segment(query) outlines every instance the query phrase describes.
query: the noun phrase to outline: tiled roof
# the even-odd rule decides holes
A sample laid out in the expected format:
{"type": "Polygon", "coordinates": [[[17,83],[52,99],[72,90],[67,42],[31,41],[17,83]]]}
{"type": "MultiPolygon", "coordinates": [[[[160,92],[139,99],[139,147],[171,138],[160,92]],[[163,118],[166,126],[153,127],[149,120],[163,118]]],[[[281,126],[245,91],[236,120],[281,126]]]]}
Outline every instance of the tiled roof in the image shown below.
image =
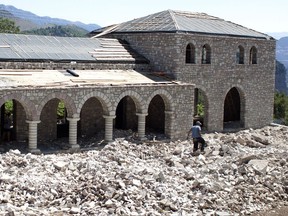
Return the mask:
{"type": "Polygon", "coordinates": [[[0,34],[0,61],[8,61],[12,60],[17,61],[29,60],[38,61],[85,61],[98,62],[109,61],[126,62],[147,61],[145,59],[130,48],[128,44],[116,39],[92,38],[61,37],[32,35],[12,34],[0,34]]]}
{"type": "Polygon", "coordinates": [[[91,33],[95,34],[103,32],[108,33],[113,32],[122,33],[141,32],[187,32],[205,34],[210,34],[223,35],[245,37],[261,38],[270,39],[271,37],[265,34],[255,31],[234,23],[212,16],[208,15],[204,13],[196,13],[180,11],[167,10],[136,19],[113,26],[108,27],[96,30],[91,33]]]}

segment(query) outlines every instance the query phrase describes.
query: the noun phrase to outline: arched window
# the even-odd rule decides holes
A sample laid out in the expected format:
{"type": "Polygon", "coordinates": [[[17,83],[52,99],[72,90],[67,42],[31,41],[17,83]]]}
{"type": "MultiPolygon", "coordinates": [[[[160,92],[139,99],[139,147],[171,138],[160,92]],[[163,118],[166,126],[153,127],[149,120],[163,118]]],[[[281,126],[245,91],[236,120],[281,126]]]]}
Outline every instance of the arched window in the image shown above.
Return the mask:
{"type": "Polygon", "coordinates": [[[239,44],[238,49],[236,55],[236,62],[239,64],[244,64],[244,48],[240,45],[239,44]]]}
{"type": "Polygon", "coordinates": [[[253,46],[250,50],[250,64],[257,64],[257,50],[255,46],[253,46]]]}
{"type": "Polygon", "coordinates": [[[201,63],[204,64],[210,64],[211,62],[211,49],[209,45],[207,44],[205,44],[202,48],[202,54],[201,63]]]}
{"type": "Polygon", "coordinates": [[[185,61],[186,63],[195,64],[195,46],[192,44],[188,44],[186,48],[186,59],[185,61]]]}

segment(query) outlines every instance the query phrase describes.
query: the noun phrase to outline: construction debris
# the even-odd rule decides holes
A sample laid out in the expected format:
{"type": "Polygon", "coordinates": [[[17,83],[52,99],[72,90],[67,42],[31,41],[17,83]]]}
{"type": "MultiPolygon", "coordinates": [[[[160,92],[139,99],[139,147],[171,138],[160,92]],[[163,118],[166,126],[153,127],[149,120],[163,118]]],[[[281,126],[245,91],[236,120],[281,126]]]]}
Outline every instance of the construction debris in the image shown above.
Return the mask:
{"type": "Polygon", "coordinates": [[[142,143],[131,142],[128,138],[116,138],[114,142],[108,144],[99,150],[84,151],[80,153],[68,154],[49,154],[43,155],[23,154],[18,150],[12,150],[0,155],[0,215],[96,215],[100,216],[113,215],[137,216],[160,215],[178,216],[203,215],[250,215],[265,210],[269,210],[279,206],[288,205],[288,128],[283,126],[269,126],[256,130],[250,129],[232,133],[215,133],[203,134],[208,144],[204,154],[192,155],[193,145],[191,140],[179,141],[162,141],[155,137],[142,143]]]}

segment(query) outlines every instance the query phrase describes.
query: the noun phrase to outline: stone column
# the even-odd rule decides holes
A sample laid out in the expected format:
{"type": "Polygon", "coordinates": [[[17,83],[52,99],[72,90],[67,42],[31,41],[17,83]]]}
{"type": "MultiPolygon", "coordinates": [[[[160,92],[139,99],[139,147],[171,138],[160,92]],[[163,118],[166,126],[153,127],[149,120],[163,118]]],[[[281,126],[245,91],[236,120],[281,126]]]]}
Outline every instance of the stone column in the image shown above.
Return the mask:
{"type": "Polygon", "coordinates": [[[175,135],[175,131],[173,130],[174,118],[174,112],[172,111],[165,111],[165,135],[172,139],[176,137],[174,137],[175,135]]]}
{"type": "Polygon", "coordinates": [[[111,116],[103,115],[103,116],[105,119],[105,142],[109,142],[113,141],[113,119],[117,116],[111,116]]]}
{"type": "Polygon", "coordinates": [[[71,149],[79,149],[80,147],[77,143],[77,122],[81,119],[79,118],[67,118],[67,119],[69,122],[69,144],[71,149]]]}
{"type": "Polygon", "coordinates": [[[31,153],[40,154],[41,152],[37,147],[37,133],[38,135],[37,126],[39,122],[40,124],[40,121],[34,121],[26,120],[26,121],[29,125],[29,141],[28,146],[29,150],[31,153]]]}
{"type": "Polygon", "coordinates": [[[136,113],[136,114],[138,117],[138,137],[140,140],[144,140],[146,139],[145,134],[146,119],[146,115],[147,117],[148,113],[136,113]]]}

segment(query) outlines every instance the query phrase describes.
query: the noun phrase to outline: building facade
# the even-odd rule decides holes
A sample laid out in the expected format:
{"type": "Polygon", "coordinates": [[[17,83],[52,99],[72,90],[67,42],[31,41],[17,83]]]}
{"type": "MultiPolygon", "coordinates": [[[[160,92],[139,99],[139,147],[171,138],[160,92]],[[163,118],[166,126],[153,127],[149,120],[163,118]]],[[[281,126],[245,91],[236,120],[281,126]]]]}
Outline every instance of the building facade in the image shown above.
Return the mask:
{"type": "MultiPolygon", "coordinates": [[[[228,127],[257,128],[265,126],[273,121],[273,112],[275,73],[275,40],[269,36],[219,18],[210,16],[206,14],[167,10],[115,26],[112,31],[100,29],[93,32],[97,37],[97,33],[102,32],[99,37],[108,37],[119,38],[128,42],[135,50],[149,59],[154,70],[172,74],[176,81],[189,82],[195,84],[195,107],[198,99],[199,91],[204,105],[204,125],[210,131],[220,131],[228,127]]],[[[198,113],[194,108],[194,115],[198,113]]]]}

